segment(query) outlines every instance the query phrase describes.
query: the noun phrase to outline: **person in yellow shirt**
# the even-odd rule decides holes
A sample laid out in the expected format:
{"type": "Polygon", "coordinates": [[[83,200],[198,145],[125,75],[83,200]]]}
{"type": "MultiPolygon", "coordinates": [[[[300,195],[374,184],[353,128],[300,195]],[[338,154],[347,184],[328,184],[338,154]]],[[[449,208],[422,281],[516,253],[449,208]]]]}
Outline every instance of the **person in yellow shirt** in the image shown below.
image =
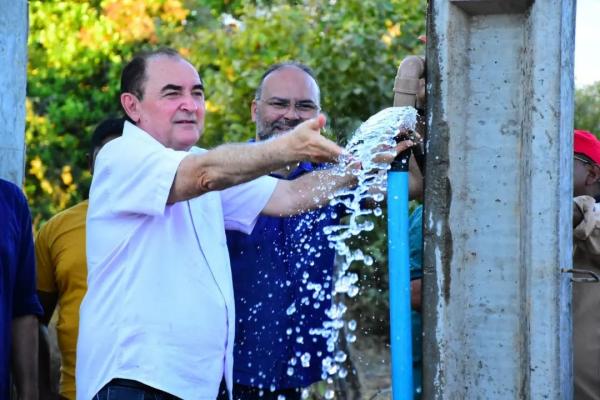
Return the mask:
{"type": "MultiPolygon", "coordinates": [[[[35,242],[35,251],[37,266],[37,290],[44,311],[40,341],[40,399],[75,399],[75,370],[77,339],[79,324],[79,307],[87,288],[86,245],[86,218],[88,206],[88,199],[54,216],[38,232],[35,242]],[[51,384],[51,348],[47,330],[48,324],[52,316],[58,304],[57,337],[61,360],[59,394],[51,384]]],[[[103,145],[122,134],[124,119],[106,119],[99,124],[92,135],[89,157],[90,170],[93,174],[93,164],[97,154],[103,145]]]]}

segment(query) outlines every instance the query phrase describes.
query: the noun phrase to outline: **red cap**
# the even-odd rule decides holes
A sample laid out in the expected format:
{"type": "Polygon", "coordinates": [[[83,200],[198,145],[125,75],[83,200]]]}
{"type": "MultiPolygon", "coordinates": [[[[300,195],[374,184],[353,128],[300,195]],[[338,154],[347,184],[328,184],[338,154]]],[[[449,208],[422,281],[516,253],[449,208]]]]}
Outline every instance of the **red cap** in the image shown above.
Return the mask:
{"type": "Polygon", "coordinates": [[[582,154],[586,156],[595,162],[595,163],[600,164],[600,142],[595,135],[587,131],[579,130],[574,130],[574,152],[582,154]]]}

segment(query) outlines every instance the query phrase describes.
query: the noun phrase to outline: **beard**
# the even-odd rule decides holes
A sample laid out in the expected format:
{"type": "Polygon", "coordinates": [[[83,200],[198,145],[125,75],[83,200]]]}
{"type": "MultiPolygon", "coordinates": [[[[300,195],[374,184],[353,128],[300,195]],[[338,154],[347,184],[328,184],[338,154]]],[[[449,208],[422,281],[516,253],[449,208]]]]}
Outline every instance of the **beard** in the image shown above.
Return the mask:
{"type": "Polygon", "coordinates": [[[265,140],[270,138],[274,136],[288,131],[292,129],[304,121],[303,119],[285,119],[284,118],[269,122],[264,123],[260,120],[257,124],[258,129],[257,131],[257,135],[260,140],[265,140]]]}

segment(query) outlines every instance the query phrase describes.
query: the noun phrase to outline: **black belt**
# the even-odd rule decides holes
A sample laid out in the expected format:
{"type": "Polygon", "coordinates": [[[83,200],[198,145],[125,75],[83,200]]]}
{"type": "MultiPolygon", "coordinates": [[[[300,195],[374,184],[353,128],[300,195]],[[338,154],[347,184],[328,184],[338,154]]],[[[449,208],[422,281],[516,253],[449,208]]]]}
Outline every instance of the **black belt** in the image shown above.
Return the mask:
{"type": "Polygon", "coordinates": [[[135,380],[125,379],[119,378],[115,378],[110,381],[108,385],[112,385],[131,388],[140,389],[153,394],[159,394],[165,396],[170,399],[178,399],[177,397],[156,388],[147,385],[135,380]]]}

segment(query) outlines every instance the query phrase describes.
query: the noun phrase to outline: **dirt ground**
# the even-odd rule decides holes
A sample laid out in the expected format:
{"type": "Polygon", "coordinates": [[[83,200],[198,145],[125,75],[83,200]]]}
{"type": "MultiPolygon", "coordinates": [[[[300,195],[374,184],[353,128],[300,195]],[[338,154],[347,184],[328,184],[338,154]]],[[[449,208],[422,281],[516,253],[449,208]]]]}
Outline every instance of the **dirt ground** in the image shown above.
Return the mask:
{"type": "Polygon", "coordinates": [[[359,337],[356,342],[352,344],[350,351],[351,359],[358,374],[358,378],[360,385],[360,400],[384,400],[391,399],[390,353],[387,338],[381,338],[370,336],[366,337],[359,337]]]}

